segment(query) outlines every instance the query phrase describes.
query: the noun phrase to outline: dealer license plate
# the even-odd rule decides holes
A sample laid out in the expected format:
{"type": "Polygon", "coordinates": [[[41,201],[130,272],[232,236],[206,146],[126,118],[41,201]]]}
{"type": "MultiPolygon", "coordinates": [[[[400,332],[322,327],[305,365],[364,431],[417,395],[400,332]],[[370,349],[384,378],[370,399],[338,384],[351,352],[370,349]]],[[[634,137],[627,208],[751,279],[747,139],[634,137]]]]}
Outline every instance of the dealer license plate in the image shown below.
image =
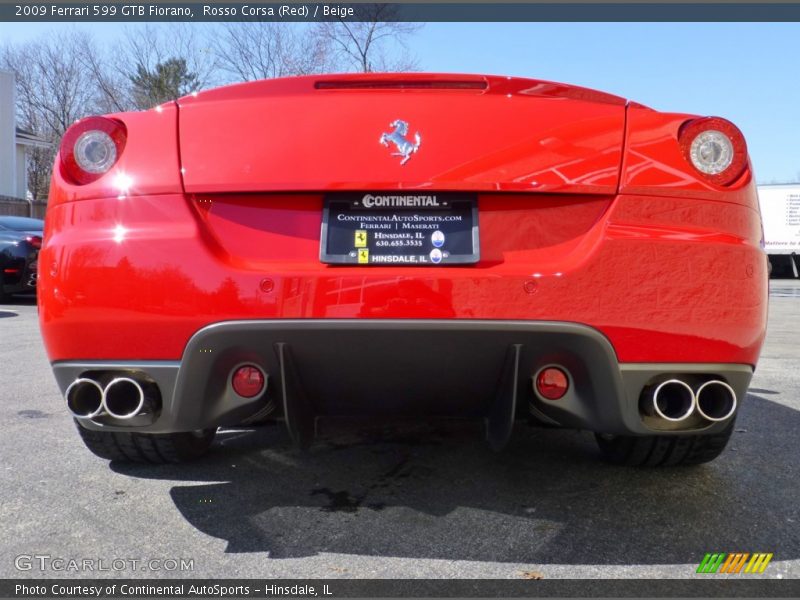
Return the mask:
{"type": "Polygon", "coordinates": [[[473,193],[412,193],[376,192],[372,193],[342,193],[330,194],[325,197],[321,236],[321,262],[333,264],[430,266],[477,263],[480,257],[479,248],[477,198],[473,193]]]}

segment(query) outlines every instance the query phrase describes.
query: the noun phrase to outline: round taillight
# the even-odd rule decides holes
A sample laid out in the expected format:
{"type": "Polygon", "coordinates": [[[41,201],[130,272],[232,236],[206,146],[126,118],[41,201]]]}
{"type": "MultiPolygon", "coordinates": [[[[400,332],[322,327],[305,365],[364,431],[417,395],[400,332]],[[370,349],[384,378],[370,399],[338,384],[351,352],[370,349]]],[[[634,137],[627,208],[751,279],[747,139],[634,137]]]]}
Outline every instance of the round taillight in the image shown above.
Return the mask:
{"type": "Polygon", "coordinates": [[[569,379],[565,371],[558,367],[544,367],[537,375],[535,379],[536,390],[540,396],[548,400],[557,400],[562,398],[567,392],[569,388],[569,379]]]}
{"type": "Polygon", "coordinates": [[[82,134],[77,140],[73,151],[75,159],[79,167],[88,173],[99,174],[107,172],[116,161],[117,155],[116,146],[113,140],[107,133],[97,130],[91,130],[82,134]]]}
{"type": "Polygon", "coordinates": [[[747,164],[747,150],[744,137],[737,127],[727,120],[717,117],[708,117],[688,121],[682,126],[679,135],[679,142],[685,158],[705,180],[718,185],[729,185],[739,178],[747,164]]]}
{"type": "Polygon", "coordinates": [[[254,398],[260,395],[264,390],[266,378],[263,372],[257,367],[253,365],[244,365],[238,367],[233,371],[231,379],[231,384],[236,394],[244,398],[254,398]]]}
{"type": "Polygon", "coordinates": [[[81,185],[93,182],[109,171],[116,163],[124,150],[127,133],[124,125],[119,121],[103,117],[89,117],[78,122],[66,132],[62,141],[60,152],[64,173],[73,182],[81,185]]]}

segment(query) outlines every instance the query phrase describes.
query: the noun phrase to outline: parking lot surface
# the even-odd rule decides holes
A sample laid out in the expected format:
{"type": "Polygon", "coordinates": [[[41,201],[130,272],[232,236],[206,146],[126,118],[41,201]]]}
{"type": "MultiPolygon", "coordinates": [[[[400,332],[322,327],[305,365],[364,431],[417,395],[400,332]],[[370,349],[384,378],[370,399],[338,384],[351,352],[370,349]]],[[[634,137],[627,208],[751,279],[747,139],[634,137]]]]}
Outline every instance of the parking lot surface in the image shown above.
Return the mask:
{"type": "Polygon", "coordinates": [[[58,392],[39,337],[35,303],[31,298],[0,306],[0,577],[47,577],[494,578],[567,578],[692,577],[705,552],[772,552],[775,556],[762,577],[800,578],[800,281],[772,281],[768,338],[749,394],[742,404],[733,439],[720,459],[699,467],[648,470],[617,467],[601,462],[590,433],[518,426],[509,448],[495,455],[482,440],[478,427],[454,423],[326,424],[319,441],[305,454],[294,451],[282,426],[221,432],[209,457],[191,464],[176,466],[133,466],[102,461],[83,448],[58,392]],[[60,570],[17,558],[36,554],[92,562],[94,569],[60,570]],[[109,569],[114,559],[126,560],[125,568],[96,571],[102,563],[109,569]],[[171,568],[183,558],[186,569],[171,568]]]}

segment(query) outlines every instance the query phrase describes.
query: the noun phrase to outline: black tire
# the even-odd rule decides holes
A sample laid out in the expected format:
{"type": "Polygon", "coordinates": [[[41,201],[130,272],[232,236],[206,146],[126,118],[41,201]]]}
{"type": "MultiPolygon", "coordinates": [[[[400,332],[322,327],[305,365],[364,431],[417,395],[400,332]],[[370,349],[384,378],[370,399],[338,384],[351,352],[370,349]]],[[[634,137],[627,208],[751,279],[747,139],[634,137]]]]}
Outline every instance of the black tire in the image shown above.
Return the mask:
{"type": "Polygon", "coordinates": [[[185,432],[165,434],[153,434],[97,431],[86,429],[76,422],[80,436],[87,448],[98,457],[115,461],[157,464],[185,462],[198,458],[207,452],[216,434],[216,429],[209,429],[196,432],[185,432]]]}
{"type": "Polygon", "coordinates": [[[11,298],[11,294],[6,293],[4,290],[4,279],[2,271],[0,271],[0,303],[6,303],[10,302],[11,298]]]}
{"type": "Polygon", "coordinates": [[[615,464],[630,466],[653,467],[683,466],[700,464],[712,461],[723,452],[733,432],[734,423],[732,421],[722,432],[715,434],[704,434],[672,436],[615,436],[596,433],[596,439],[601,452],[605,459],[615,464]]]}

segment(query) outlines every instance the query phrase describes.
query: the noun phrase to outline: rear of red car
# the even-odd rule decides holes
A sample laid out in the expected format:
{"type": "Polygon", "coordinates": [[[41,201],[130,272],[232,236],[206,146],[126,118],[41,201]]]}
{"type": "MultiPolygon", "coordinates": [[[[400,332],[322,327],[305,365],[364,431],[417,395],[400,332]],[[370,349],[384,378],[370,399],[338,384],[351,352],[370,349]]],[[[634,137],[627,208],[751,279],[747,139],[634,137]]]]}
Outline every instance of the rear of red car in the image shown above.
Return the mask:
{"type": "Polygon", "coordinates": [[[593,90],[534,80],[482,76],[373,74],[292,78],[249,83],[203,92],[147,111],[82,120],[67,133],[54,172],[40,267],[40,324],[57,379],[86,442],[100,456],[158,461],[185,458],[206,448],[216,428],[282,417],[298,445],[310,444],[317,417],[375,414],[485,418],[489,443],[501,448],[516,417],[596,431],[603,452],[622,463],[667,464],[710,460],[723,448],[757,361],[765,330],[767,279],[755,187],[743,138],[726,120],[658,112],[593,90]]]}

